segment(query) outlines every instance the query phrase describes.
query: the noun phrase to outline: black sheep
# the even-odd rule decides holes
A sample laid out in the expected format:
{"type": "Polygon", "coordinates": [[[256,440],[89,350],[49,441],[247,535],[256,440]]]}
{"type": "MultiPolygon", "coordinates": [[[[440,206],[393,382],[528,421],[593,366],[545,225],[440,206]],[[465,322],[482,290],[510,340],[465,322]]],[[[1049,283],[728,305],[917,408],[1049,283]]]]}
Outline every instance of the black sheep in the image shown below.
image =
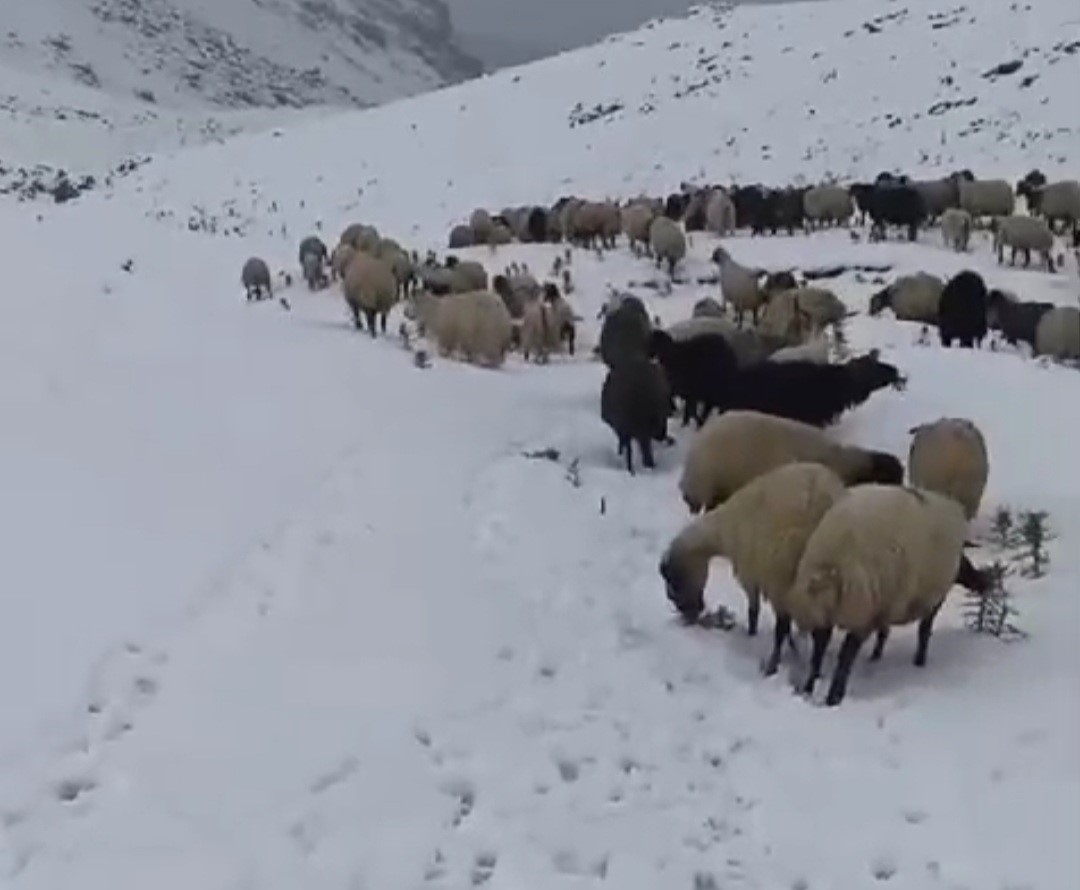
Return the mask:
{"type": "Polygon", "coordinates": [[[671,400],[671,392],[663,368],[643,355],[628,358],[609,370],[601,391],[601,418],[616,434],[618,441],[618,453],[625,458],[628,473],[634,474],[632,444],[638,442],[643,464],[647,469],[655,467],[652,446],[653,441],[668,441],[667,424],[671,400]]]}
{"type": "Polygon", "coordinates": [[[664,215],[674,221],[681,220],[686,209],[689,199],[687,195],[683,193],[672,193],[666,198],[664,209],[664,215]]]}
{"type": "Polygon", "coordinates": [[[726,408],[729,390],[738,372],[738,363],[732,347],[721,333],[705,333],[680,341],[674,340],[666,331],[653,331],[650,341],[650,354],[658,360],[666,373],[673,394],[684,401],[683,426],[687,426],[692,418],[700,427],[714,408],[721,412],[726,408]]]}
{"type": "Polygon", "coordinates": [[[1054,308],[1054,304],[1047,302],[1019,302],[1012,299],[999,290],[995,289],[989,292],[987,299],[987,323],[989,329],[1001,331],[1007,342],[1014,345],[1024,341],[1034,349],[1036,330],[1041,319],[1049,311],[1054,308]]]}
{"type": "Polygon", "coordinates": [[[303,268],[305,255],[311,254],[318,258],[320,263],[327,263],[329,260],[329,253],[325,243],[317,236],[311,235],[306,237],[300,242],[299,251],[299,263],[303,268]]]}
{"type": "Polygon", "coordinates": [[[599,349],[602,360],[610,368],[627,359],[647,356],[649,339],[652,328],[645,306],[639,298],[627,295],[616,308],[606,314],[601,330],[599,341],[599,349]]]}
{"type": "Polygon", "coordinates": [[[773,362],[767,361],[742,369],[732,387],[729,407],[733,409],[753,410],[822,427],[835,423],[844,412],[862,404],[875,392],[887,386],[902,389],[906,382],[895,366],[881,361],[875,351],[840,364],[821,364],[810,361],[773,362]]]}
{"type": "Polygon", "coordinates": [[[860,190],[856,199],[859,205],[872,220],[871,239],[885,239],[887,226],[903,227],[907,229],[909,241],[914,242],[917,237],[918,228],[926,222],[928,215],[926,203],[921,193],[911,183],[889,179],[877,182],[869,192],[860,190]]]}
{"type": "Polygon", "coordinates": [[[972,348],[981,344],[987,333],[988,293],[984,280],[977,272],[965,270],[954,276],[946,283],[940,299],[937,322],[940,339],[943,346],[949,348],[954,340],[958,340],[961,347],[972,348]]]}
{"type": "Polygon", "coordinates": [[[548,241],[549,228],[548,223],[548,213],[543,207],[534,207],[529,212],[526,222],[526,232],[531,242],[542,243],[548,241]]]}

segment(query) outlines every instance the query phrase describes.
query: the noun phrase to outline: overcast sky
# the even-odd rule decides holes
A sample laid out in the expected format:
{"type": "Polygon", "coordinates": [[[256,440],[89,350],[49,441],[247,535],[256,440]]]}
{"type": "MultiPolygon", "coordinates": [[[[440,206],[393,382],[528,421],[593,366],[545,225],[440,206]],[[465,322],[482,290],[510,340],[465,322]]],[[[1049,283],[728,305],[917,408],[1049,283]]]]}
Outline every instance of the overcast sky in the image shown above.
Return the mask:
{"type": "MultiPolygon", "coordinates": [[[[694,4],[693,0],[446,0],[462,43],[489,65],[513,64],[593,42],[613,32],[628,30],[652,18],[681,13],[694,4]]],[[[776,2],[776,0],[745,0],[745,2],[776,2]]]]}

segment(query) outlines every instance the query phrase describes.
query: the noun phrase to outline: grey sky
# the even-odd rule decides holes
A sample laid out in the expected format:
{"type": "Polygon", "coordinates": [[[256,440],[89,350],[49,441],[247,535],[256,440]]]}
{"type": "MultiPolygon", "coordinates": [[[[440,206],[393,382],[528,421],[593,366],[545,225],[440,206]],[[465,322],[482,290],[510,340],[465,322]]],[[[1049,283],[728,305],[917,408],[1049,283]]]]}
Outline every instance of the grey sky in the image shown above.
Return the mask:
{"type": "MultiPolygon", "coordinates": [[[[514,64],[593,42],[613,32],[631,29],[652,18],[681,13],[694,4],[694,0],[447,0],[461,43],[490,66],[514,64]]],[[[776,0],[747,0],[747,2],[776,2],[776,0]]]]}

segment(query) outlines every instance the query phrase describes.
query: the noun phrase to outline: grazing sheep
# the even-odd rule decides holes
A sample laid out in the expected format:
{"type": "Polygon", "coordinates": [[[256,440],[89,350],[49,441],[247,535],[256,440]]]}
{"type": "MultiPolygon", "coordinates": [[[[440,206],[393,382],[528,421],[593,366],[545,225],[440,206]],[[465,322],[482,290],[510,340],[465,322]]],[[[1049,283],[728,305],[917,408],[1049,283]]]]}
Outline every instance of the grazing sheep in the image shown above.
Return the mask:
{"type": "Polygon", "coordinates": [[[650,355],[658,360],[667,375],[673,395],[684,401],[683,423],[685,427],[693,418],[699,428],[712,410],[722,411],[727,405],[730,389],[738,373],[737,359],[725,336],[721,334],[704,334],[681,341],[674,340],[666,331],[654,330],[651,336],[649,347],[650,355]]]}
{"type": "Polygon", "coordinates": [[[649,339],[652,329],[652,325],[642,301],[635,296],[625,296],[615,309],[606,313],[599,338],[599,349],[602,360],[610,369],[628,359],[647,356],[649,339]]]}
{"type": "Polygon", "coordinates": [[[873,393],[888,386],[901,390],[906,382],[894,365],[880,361],[876,350],[839,364],[823,364],[812,361],[765,362],[742,369],[732,387],[729,402],[732,408],[756,411],[805,423],[817,427],[824,427],[835,423],[843,413],[865,403],[873,393]]]}
{"type": "Polygon", "coordinates": [[[801,629],[812,631],[813,643],[809,675],[802,689],[809,696],[822,672],[822,662],[835,626],[846,632],[825,702],[830,707],[842,702],[853,662],[866,638],[876,631],[879,637],[872,658],[879,657],[890,627],[919,620],[915,665],[924,667],[934,619],[955,581],[983,590],[987,588],[987,578],[967,562],[962,552],[968,529],[961,507],[951,499],[934,492],[893,485],[867,484],[851,488],[827,511],[807,541],[786,601],[792,619],[801,629]]]}
{"type": "Polygon", "coordinates": [[[513,332],[513,323],[508,311],[499,296],[489,291],[480,290],[437,296],[423,292],[413,295],[414,310],[426,335],[435,341],[442,357],[463,356],[468,362],[494,368],[502,365],[510,348],[513,332]]]}
{"type": "Polygon", "coordinates": [[[908,431],[913,437],[910,445],[908,462],[909,484],[914,487],[929,490],[950,497],[959,503],[969,521],[977,515],[988,480],[989,468],[989,457],[985,439],[976,425],[969,420],[961,418],[941,418],[936,421],[919,425],[908,431]]]}
{"type": "Polygon", "coordinates": [[[533,276],[527,273],[496,274],[492,281],[492,288],[504,301],[513,319],[517,320],[522,319],[529,303],[538,299],[541,292],[540,284],[533,276]]]}
{"type": "Polygon", "coordinates": [[[758,313],[766,298],[758,283],[761,270],[749,269],[736,262],[723,247],[717,247],[712,254],[712,259],[720,268],[720,284],[723,298],[734,310],[736,322],[741,326],[746,312],[750,313],[754,324],[758,319],[758,313]]]}
{"type": "Polygon", "coordinates": [[[1052,227],[1060,220],[1069,224],[1074,234],[1080,227],[1080,183],[1076,180],[1064,180],[1032,188],[1029,194],[1029,204],[1032,214],[1044,217],[1052,227]]]}
{"type": "Polygon", "coordinates": [[[368,331],[372,338],[376,337],[376,318],[382,331],[385,335],[387,316],[396,302],[398,288],[391,264],[362,251],[357,251],[350,260],[343,279],[343,292],[357,329],[363,330],[361,315],[367,320],[368,331]]]}
{"type": "Polygon", "coordinates": [[[601,395],[601,418],[616,434],[618,441],[618,453],[625,458],[628,473],[634,475],[632,443],[636,441],[641,452],[643,466],[650,469],[656,467],[651,446],[654,440],[662,442],[668,440],[667,423],[671,400],[671,392],[663,369],[643,355],[634,355],[610,368],[603,385],[601,395]]]}
{"type": "Polygon", "coordinates": [[[904,467],[892,454],[837,444],[822,430],[807,424],[755,411],[731,410],[711,417],[691,441],[679,485],[683,500],[692,513],[713,509],[724,502],[752,479],[780,466],[797,462],[817,463],[829,467],[848,485],[870,482],[900,485],[904,478],[904,467]]]}
{"type": "Polygon", "coordinates": [[[712,297],[704,297],[695,302],[692,311],[692,318],[705,317],[724,317],[726,313],[721,303],[712,297]]]}
{"type": "Polygon", "coordinates": [[[1015,197],[1012,187],[1006,180],[993,180],[965,181],[959,182],[959,207],[969,213],[974,221],[983,217],[1002,217],[1012,215],[1015,205],[1015,197]]]}
{"type": "Polygon", "coordinates": [[[782,346],[783,342],[776,338],[769,337],[752,328],[737,328],[725,317],[702,316],[695,318],[687,319],[668,326],[667,333],[677,342],[701,335],[714,333],[724,335],[735,354],[739,367],[746,367],[764,360],[782,346]]]}
{"type": "Polygon", "coordinates": [[[716,189],[711,192],[706,202],[704,210],[705,222],[705,229],[714,234],[725,236],[735,231],[736,217],[735,207],[730,197],[721,189],[716,189]]]}
{"type": "Polygon", "coordinates": [[[792,338],[799,343],[804,333],[820,331],[829,326],[835,326],[844,320],[849,313],[845,304],[829,289],[805,286],[781,292],[770,297],[764,308],[759,328],[763,333],[792,342],[792,338]]]}
{"type": "Polygon", "coordinates": [[[1073,361],[1080,361],[1080,307],[1055,307],[1044,314],[1036,329],[1035,346],[1035,354],[1046,355],[1060,361],[1066,360],[1073,361]]]}
{"type": "Polygon", "coordinates": [[[461,249],[470,247],[475,245],[477,240],[474,232],[470,225],[466,224],[460,224],[453,227],[450,232],[448,240],[448,249],[461,249]]]}
{"type": "Polygon", "coordinates": [[[241,281],[246,293],[247,301],[264,299],[272,296],[271,274],[268,266],[265,261],[257,257],[250,257],[242,267],[241,281]]]}
{"type": "Polygon", "coordinates": [[[971,216],[966,210],[950,207],[941,214],[940,225],[943,241],[946,247],[957,252],[967,252],[973,223],[971,216]]]}
{"type": "Polygon", "coordinates": [[[1004,251],[1006,247],[1010,248],[1010,265],[1015,265],[1017,252],[1023,252],[1025,268],[1029,266],[1032,251],[1036,251],[1041,257],[1049,272],[1055,272],[1055,267],[1052,254],[1053,244],[1053,235],[1047,222],[1040,218],[1028,216],[1016,215],[994,221],[994,249],[998,256],[999,265],[1004,262],[1004,251]]]}
{"type": "Polygon", "coordinates": [[[803,207],[808,226],[812,228],[820,224],[838,224],[847,222],[855,211],[851,195],[845,187],[828,184],[809,188],[803,196],[803,207]]]}
{"type": "Polygon", "coordinates": [[[488,243],[494,227],[494,223],[488,211],[482,208],[477,208],[471,214],[469,220],[469,227],[475,238],[476,243],[481,244],[488,243]]]}
{"type": "Polygon", "coordinates": [[[876,316],[886,308],[891,308],[897,320],[910,321],[927,324],[936,324],[941,296],[945,286],[943,281],[935,275],[923,272],[919,272],[912,275],[901,276],[888,286],[872,296],[869,306],[869,315],[876,316]]]}
{"type": "Polygon", "coordinates": [[[488,289],[488,275],[482,264],[473,260],[460,261],[456,256],[448,256],[445,265],[451,270],[452,288],[453,292],[483,291],[488,289]]]}
{"type": "Polygon", "coordinates": [[[784,270],[775,272],[767,273],[762,283],[761,288],[767,299],[771,299],[772,295],[788,290],[794,290],[800,286],[792,271],[784,270]]]}
{"type": "Polygon", "coordinates": [[[628,238],[631,249],[635,254],[651,252],[650,239],[650,226],[656,215],[650,207],[644,204],[630,204],[620,210],[622,230],[628,238]]]}
{"type": "Polygon", "coordinates": [[[1034,351],[1036,344],[1036,333],[1038,325],[1044,315],[1054,308],[1054,304],[1047,302],[1020,302],[999,289],[989,290],[987,301],[987,318],[989,330],[999,330],[1009,343],[1015,345],[1020,342],[1026,342],[1034,351]]]}
{"type": "Polygon", "coordinates": [[[711,558],[724,556],[731,561],[733,573],[748,599],[748,634],[757,634],[762,596],[772,604],[778,616],[773,650],[764,672],[772,676],[779,666],[782,647],[790,626],[782,627],[780,616],[786,614],[786,600],[807,541],[823,516],[846,493],[842,479],[830,469],[818,463],[798,462],[783,465],[753,479],[720,506],[690,521],[674,538],[664,552],[659,568],[671,603],[688,623],[697,622],[705,608],[704,595],[711,558]]]}
{"type": "Polygon", "coordinates": [[[944,288],[940,299],[937,323],[941,344],[947,348],[951,347],[953,340],[958,340],[961,348],[973,348],[981,344],[987,333],[987,302],[988,294],[984,279],[974,271],[964,270],[951,278],[944,288]]]}
{"type": "Polygon", "coordinates": [[[649,243],[658,268],[666,261],[669,275],[674,276],[676,266],[685,256],[687,248],[685,235],[677,224],[664,216],[658,216],[651,221],[649,229],[649,243]]]}

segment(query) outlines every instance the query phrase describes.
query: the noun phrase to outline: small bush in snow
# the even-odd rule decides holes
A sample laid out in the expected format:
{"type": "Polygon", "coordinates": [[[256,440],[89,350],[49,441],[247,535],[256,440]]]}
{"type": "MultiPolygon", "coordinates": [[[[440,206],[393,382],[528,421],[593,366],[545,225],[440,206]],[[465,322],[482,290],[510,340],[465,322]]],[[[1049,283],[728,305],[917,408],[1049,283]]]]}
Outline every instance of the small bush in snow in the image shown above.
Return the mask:
{"type": "Polygon", "coordinates": [[[1049,557],[1045,544],[1052,539],[1048,523],[1048,513],[1044,511],[1026,511],[1021,514],[1021,519],[1019,532],[1023,548],[1023,556],[1027,563],[1023,572],[1029,578],[1042,578],[1046,573],[1046,568],[1049,562],[1049,557]]]}
{"type": "Polygon", "coordinates": [[[966,625],[972,632],[989,635],[1002,639],[1024,638],[1028,635],[1013,623],[1018,614],[1012,603],[1011,594],[1004,582],[1011,572],[1010,568],[1000,560],[996,560],[987,570],[991,575],[991,585],[985,593],[966,591],[963,612],[966,625]]]}

